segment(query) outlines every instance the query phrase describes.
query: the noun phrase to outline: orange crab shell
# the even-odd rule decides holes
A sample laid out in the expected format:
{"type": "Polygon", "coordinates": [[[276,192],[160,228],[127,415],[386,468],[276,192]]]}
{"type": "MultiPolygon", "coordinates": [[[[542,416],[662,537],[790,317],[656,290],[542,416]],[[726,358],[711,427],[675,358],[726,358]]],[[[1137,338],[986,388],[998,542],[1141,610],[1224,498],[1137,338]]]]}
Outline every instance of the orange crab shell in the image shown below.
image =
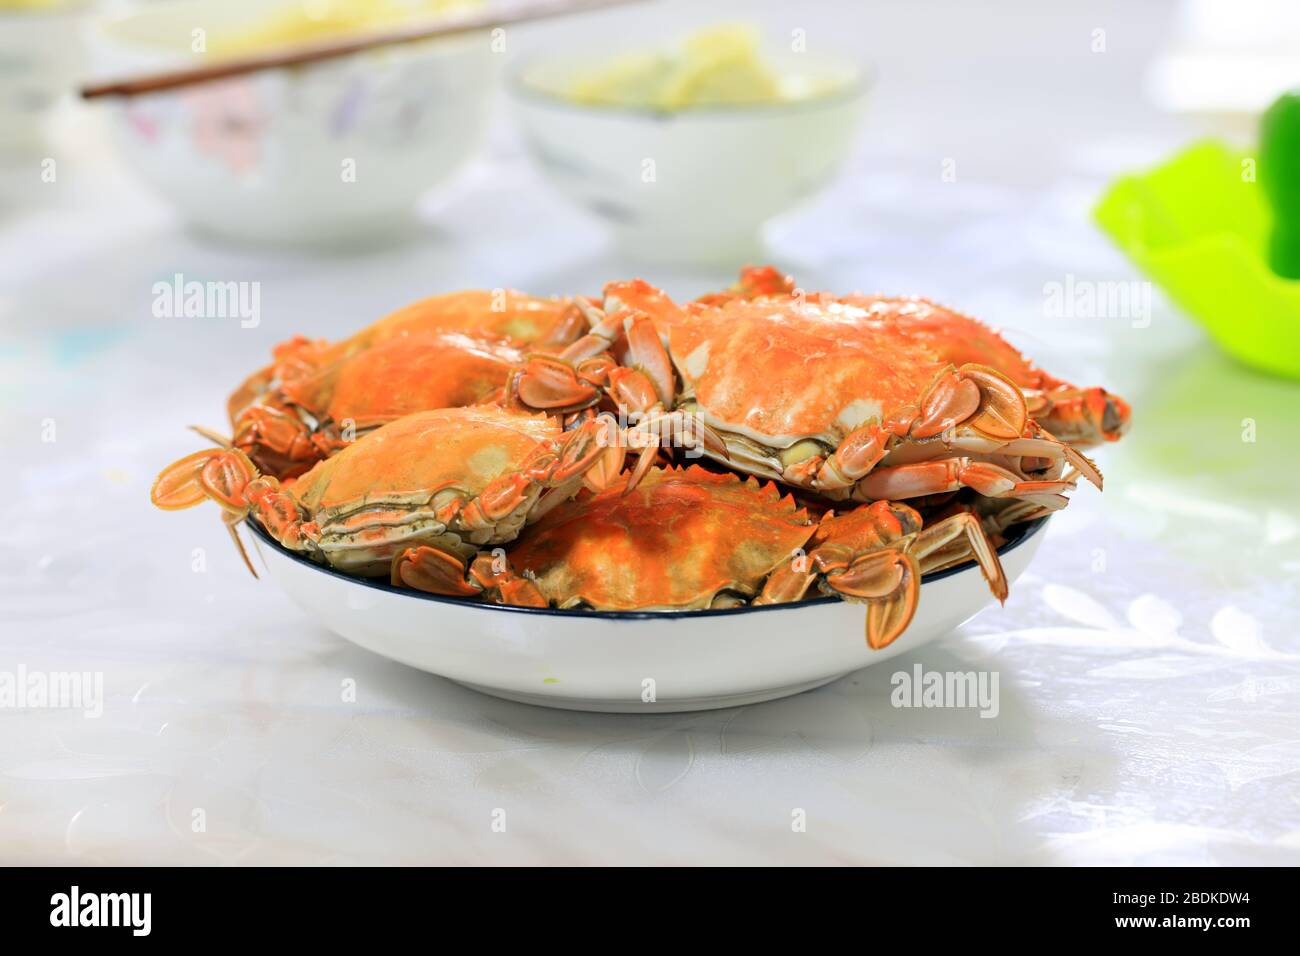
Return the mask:
{"type": "Polygon", "coordinates": [[[888,547],[903,537],[920,531],[925,521],[917,510],[904,503],[881,500],[871,504],[840,512],[828,512],[824,514],[810,543],[810,550],[829,545],[843,548],[850,552],[867,552],[888,547]]]}
{"type": "Polygon", "coordinates": [[[572,300],[531,296],[512,290],[467,290],[426,298],[399,309],[338,344],[347,355],[397,337],[440,331],[462,332],[497,338],[518,346],[543,346],[559,342],[566,343],[586,329],[572,300]]]}
{"type": "Polygon", "coordinates": [[[546,416],[527,414],[490,406],[430,410],[409,415],[380,428],[309,470],[290,487],[290,494],[316,520],[358,512],[376,512],[432,503],[439,492],[454,490],[466,498],[479,494],[495,479],[519,469],[542,442],[560,438],[560,425],[546,416]]]}
{"type": "Polygon", "coordinates": [[[857,293],[836,298],[841,302],[864,309],[873,316],[891,320],[908,340],[925,346],[938,357],[955,365],[974,364],[992,367],[1027,391],[1042,393],[1048,404],[1061,407],[1038,410],[1031,405],[1031,413],[1057,437],[1079,444],[1118,440],[1129,428],[1130,407],[1122,398],[1101,388],[1081,389],[1040,369],[995,330],[978,320],[920,297],[890,297],[857,293]]]}
{"type": "Polygon", "coordinates": [[[888,320],[873,318],[866,309],[811,297],[802,303],[792,298],[737,299],[666,327],[670,353],[683,380],[683,393],[693,396],[709,423],[717,422],[772,447],[784,447],[806,438],[817,438],[833,447],[863,422],[883,419],[897,409],[914,404],[948,363],[899,333],[888,320]]]}
{"type": "Polygon", "coordinates": [[[392,339],[335,364],[301,380],[283,385],[284,399],[320,418],[340,423],[350,419],[361,430],[419,411],[473,405],[487,400],[503,387],[511,368],[523,360],[524,353],[509,345],[457,332],[431,332],[392,339]]]}
{"type": "Polygon", "coordinates": [[[622,484],[563,503],[524,532],[510,550],[511,566],[533,578],[546,600],[562,608],[583,604],[601,610],[657,608],[688,609],[708,607],[721,592],[755,595],[771,572],[807,543],[816,528],[802,509],[773,485],[694,467],[655,469],[630,493],[624,493],[622,484]]]}
{"type": "Polygon", "coordinates": [[[584,321],[573,300],[530,296],[510,289],[493,290],[466,290],[424,298],[385,316],[351,336],[333,343],[299,336],[278,344],[273,351],[273,362],[249,376],[229,397],[226,408],[233,425],[241,412],[276,385],[304,380],[339,362],[386,343],[436,333],[458,333],[494,340],[509,346],[545,349],[563,347],[586,331],[584,321]]]}

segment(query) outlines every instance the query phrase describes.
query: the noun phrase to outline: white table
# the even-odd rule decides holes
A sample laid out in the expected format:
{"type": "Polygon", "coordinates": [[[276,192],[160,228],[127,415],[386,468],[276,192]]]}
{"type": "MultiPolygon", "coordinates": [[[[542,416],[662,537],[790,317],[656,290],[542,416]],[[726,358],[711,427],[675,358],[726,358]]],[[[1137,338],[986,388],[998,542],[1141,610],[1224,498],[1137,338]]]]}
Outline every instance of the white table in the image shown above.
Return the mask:
{"type": "Polygon", "coordinates": [[[98,720],[70,710],[0,710],[0,861],[110,863],[611,862],[1300,863],[1300,642],[1296,635],[1300,518],[1295,496],[1300,389],[1237,368],[1156,294],[1151,324],[1045,316],[1046,282],[1132,280],[1132,270],[1087,221],[1088,206],[1110,174],[1154,160],[1193,133],[1144,107],[1136,82],[1171,14],[1167,6],[1119,5],[1002,21],[924,4],[808,23],[813,42],[832,34],[880,60],[882,83],[857,156],[835,189],[773,229],[770,255],[809,287],[921,292],[997,322],[1046,366],[1074,380],[1111,386],[1134,402],[1133,435],[1099,454],[1107,491],[1081,488],[1008,602],[924,651],[784,701],[729,711],[665,716],[602,716],[550,711],[498,701],[365,653],[311,624],[280,592],[244,573],[212,508],[167,515],[150,508],[146,491],[159,466],[197,446],[184,424],[221,425],[226,389],[290,333],[338,336],[409,300],[438,290],[507,284],[541,293],[593,291],[606,279],[636,271],[683,296],[729,281],[727,273],[688,274],[617,261],[597,226],[542,189],[502,122],[486,155],[447,193],[431,199],[415,242],[359,255],[326,257],[214,245],[186,235],[109,157],[92,116],[64,117],[57,185],[31,184],[29,206],[0,220],[1,430],[0,669],[102,671],[106,701],[98,720]],[[261,282],[263,323],[152,318],[151,284],[173,275],[261,282]],[[890,674],[919,662],[927,668],[998,672],[1001,714],[891,708],[890,674]],[[1088,53],[1093,21],[1105,21],[1111,53],[1088,53]],[[957,159],[957,182],[940,182],[942,159],[957,159]],[[1256,442],[1241,441],[1244,418],[1256,420],[1256,442]],[[340,700],[344,680],[356,680],[356,703],[340,700]],[[794,809],[806,811],[806,832],[791,831],[794,809]],[[506,832],[492,830],[495,810],[506,810],[506,832]]]}

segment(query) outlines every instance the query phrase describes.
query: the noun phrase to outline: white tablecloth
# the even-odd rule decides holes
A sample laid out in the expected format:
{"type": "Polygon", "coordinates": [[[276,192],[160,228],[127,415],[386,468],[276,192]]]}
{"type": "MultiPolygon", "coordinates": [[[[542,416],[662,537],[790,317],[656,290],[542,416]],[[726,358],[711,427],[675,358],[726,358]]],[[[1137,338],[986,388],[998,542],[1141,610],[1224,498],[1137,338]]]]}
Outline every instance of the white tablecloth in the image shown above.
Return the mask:
{"type": "MultiPolygon", "coordinates": [[[[727,271],[689,273],[618,260],[597,226],[542,187],[502,119],[488,151],[448,190],[427,200],[418,237],[390,248],[326,256],[215,244],[190,236],[112,160],[91,110],[62,117],[57,184],[42,184],[34,167],[7,169],[5,194],[25,196],[0,219],[0,429],[4,450],[0,481],[0,670],[102,671],[106,702],[97,720],[69,710],[0,709],[0,862],[167,863],[546,862],[1300,863],[1300,642],[1296,635],[1300,516],[1295,497],[1300,389],[1238,368],[1156,293],[1151,320],[1049,317],[1043,287],[1054,281],[1130,281],[1133,271],[1088,222],[1088,207],[1111,174],[1155,160],[1195,132],[1144,107],[1138,81],[1172,14],[1156,3],[993,15],[918,4],[809,15],[810,38],[878,59],[882,80],[851,167],[831,191],[771,228],[770,256],[810,287],[923,293],[991,320],[1059,375],[1117,389],[1135,405],[1131,437],[1099,453],[1107,490],[1080,489],[1007,603],[922,651],[792,699],[727,711],[664,716],[605,716],[551,711],[494,700],[361,651],[314,625],[271,585],[246,575],[211,507],[170,515],[151,509],[146,491],[159,466],[197,447],[186,423],[221,425],[225,392],[279,340],[297,332],[335,337],[421,295],[467,286],[513,286],[541,293],[595,291],[605,279],[636,272],[682,296],[727,283],[727,271]],[[154,319],[151,284],[179,272],[193,278],[261,282],[263,322],[254,330],[225,319],[154,319]],[[927,668],[997,671],[1001,714],[892,708],[890,674],[919,662],[927,668]],[[1090,31],[1105,26],[1109,53],[1090,53],[1090,31]],[[942,182],[941,163],[956,159],[957,181],[942,182]],[[340,699],[343,680],[356,680],[356,702],[340,699]],[[1243,419],[1255,420],[1255,442],[1243,442],[1243,419]],[[806,813],[806,833],[791,827],[794,810],[806,813]]],[[[778,29],[796,15],[768,9],[778,29]]]]}

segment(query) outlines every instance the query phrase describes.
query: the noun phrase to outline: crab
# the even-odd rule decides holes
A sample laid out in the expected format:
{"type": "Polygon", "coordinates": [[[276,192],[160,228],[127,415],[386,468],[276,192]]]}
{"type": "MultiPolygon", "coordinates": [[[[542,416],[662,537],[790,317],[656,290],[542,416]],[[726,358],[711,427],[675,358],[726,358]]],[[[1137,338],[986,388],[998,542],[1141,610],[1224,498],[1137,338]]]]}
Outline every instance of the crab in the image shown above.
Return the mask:
{"type": "MultiPolygon", "coordinates": [[[[654,421],[668,414],[698,419],[707,436],[704,452],[732,469],[772,479],[833,500],[921,499],[970,487],[984,496],[1022,500],[1030,517],[1063,507],[1080,474],[1099,488],[1103,479],[1092,462],[1031,419],[1021,387],[997,369],[978,363],[953,364],[916,336],[900,330],[892,318],[823,295],[735,297],[722,304],[664,308],[662,318],[639,308],[662,301],[641,285],[622,283],[603,312],[588,306],[592,331],[558,356],[533,356],[509,383],[511,396],[525,407],[572,410],[606,399],[654,421]]],[[[643,455],[631,482],[649,466],[643,455]]]]}
{"type": "Polygon", "coordinates": [[[741,269],[738,280],[732,287],[721,292],[707,293],[698,297],[695,302],[708,305],[719,305],[736,298],[751,299],[763,296],[796,294],[797,288],[794,279],[770,264],[763,266],[747,266],[741,269]]]}
{"type": "MultiPolygon", "coordinates": [[[[1078,387],[1035,366],[997,331],[969,316],[919,297],[891,297],[855,293],[845,296],[815,295],[817,301],[831,300],[862,309],[874,320],[887,320],[900,337],[930,349],[937,357],[957,366],[972,364],[988,366],[1014,382],[1024,392],[1029,415],[1058,439],[1081,449],[1119,439],[1129,428],[1131,411],[1127,401],[1101,387],[1078,387]]],[[[726,291],[702,295],[686,309],[698,311],[699,306],[718,307],[739,300],[769,301],[796,298],[805,302],[806,294],[799,291],[793,279],[770,265],[742,269],[738,282],[726,291]]],[[[605,289],[605,314],[633,308],[651,316],[661,332],[685,319],[685,310],[642,279],[609,283],[605,289]]],[[[603,315],[579,303],[597,327],[603,315]]],[[[588,338],[588,351],[597,343],[588,338]]]]}
{"type": "Polygon", "coordinates": [[[403,308],[336,343],[299,336],[275,346],[271,363],[249,376],[229,397],[226,408],[234,433],[233,443],[251,456],[262,469],[284,478],[299,474],[338,445],[327,427],[316,442],[316,423],[323,420],[390,418],[395,408],[400,413],[481,401],[502,384],[505,368],[519,360],[515,349],[559,350],[584,333],[587,325],[573,300],[531,297],[511,290],[468,290],[429,298],[403,308]],[[379,374],[394,374],[403,382],[387,388],[379,374]],[[372,396],[368,392],[377,385],[383,394],[372,396]],[[382,353],[367,361],[371,351],[382,353]]]}
{"type": "Polygon", "coordinates": [[[251,514],[283,546],[352,574],[386,575],[396,552],[417,544],[469,557],[481,547],[511,541],[527,521],[575,493],[583,483],[602,488],[621,470],[621,449],[607,441],[606,423],[593,420],[565,433],[553,418],[485,405],[414,413],[377,429],[316,466],[287,487],[271,476],[262,476],[246,454],[234,447],[217,447],[186,456],[162,471],[152,488],[151,501],[166,511],[191,507],[211,498],[222,507],[235,544],[240,545],[236,525],[251,514]]]}
{"type": "Polygon", "coordinates": [[[922,298],[855,295],[838,297],[838,301],[864,309],[872,318],[888,318],[899,332],[912,341],[926,345],[940,358],[956,365],[977,363],[992,367],[1015,383],[1025,394],[1029,414],[1057,438],[1081,449],[1119,439],[1129,428],[1131,411],[1127,401],[1101,387],[1080,388],[1039,369],[995,330],[973,318],[922,298]]]}
{"type": "Polygon", "coordinates": [[[814,584],[823,593],[867,604],[866,639],[871,648],[885,648],[903,632],[916,610],[921,576],[940,557],[948,561],[956,552],[977,561],[994,595],[1004,601],[1008,587],[997,556],[974,517],[962,514],[923,529],[920,514],[905,504],[882,501],[813,521],[806,511],[774,484],[694,467],[654,468],[633,488],[627,475],[599,491],[561,503],[525,531],[504,555],[483,553],[468,561],[444,548],[422,544],[402,549],[392,561],[391,582],[433,593],[527,606],[582,607],[601,610],[680,610],[783,603],[803,599],[814,584]]]}
{"type": "MultiPolygon", "coordinates": [[[[855,293],[837,297],[837,301],[863,308],[876,317],[889,317],[899,331],[931,348],[940,357],[956,365],[972,363],[990,366],[1015,382],[1024,391],[1030,415],[1061,440],[1081,448],[1119,439],[1129,428],[1131,411],[1127,401],[1101,387],[1081,388],[1039,369],[995,330],[973,318],[921,297],[892,297],[855,293]]],[[[722,305],[731,300],[801,295],[793,278],[770,265],[742,268],[738,282],[725,292],[702,295],[695,302],[710,305],[722,305]]],[[[618,308],[620,295],[651,315],[674,315],[660,303],[645,298],[645,292],[628,283],[619,283],[606,294],[607,305],[612,291],[618,308]]]]}
{"type": "Polygon", "coordinates": [[[457,332],[434,331],[396,337],[278,385],[237,415],[231,444],[249,456],[261,471],[282,479],[296,477],[368,431],[412,412],[484,403],[499,396],[512,368],[521,363],[525,354],[510,344],[457,332]]]}

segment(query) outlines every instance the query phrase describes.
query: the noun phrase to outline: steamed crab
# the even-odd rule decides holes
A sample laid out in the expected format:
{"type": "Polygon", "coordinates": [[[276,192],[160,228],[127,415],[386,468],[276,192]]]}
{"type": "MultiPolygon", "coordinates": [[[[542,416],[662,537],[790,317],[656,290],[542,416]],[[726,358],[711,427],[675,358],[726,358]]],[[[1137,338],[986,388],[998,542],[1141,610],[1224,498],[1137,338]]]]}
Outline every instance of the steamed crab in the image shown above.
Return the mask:
{"type": "Polygon", "coordinates": [[[405,548],[392,560],[392,583],[446,595],[472,597],[525,606],[584,607],[605,610],[652,609],[677,610],[797,601],[815,584],[824,593],[867,604],[866,639],[873,649],[889,645],[906,627],[916,610],[922,573],[955,556],[976,559],[994,595],[1004,601],[1008,589],[997,555],[972,515],[958,515],[923,529],[920,515],[907,505],[882,501],[816,521],[773,484],[695,467],[651,469],[634,489],[624,479],[599,492],[563,502],[530,527],[509,547],[507,556],[482,553],[471,561],[446,549],[423,544],[405,548]]]}
{"type": "Polygon", "coordinates": [[[1022,500],[1026,518],[1062,507],[1079,474],[1100,488],[1102,478],[1093,463],[1031,419],[1023,390],[1001,370],[975,362],[956,365],[911,329],[901,329],[893,317],[827,296],[735,296],[715,305],[677,306],[645,283],[620,283],[607,290],[604,312],[587,306],[593,329],[558,356],[534,356],[511,381],[510,393],[525,406],[561,410],[581,409],[605,398],[653,420],[668,414],[697,418],[711,439],[705,453],[735,470],[781,482],[835,500],[913,499],[971,488],[984,496],[1022,500]]]}
{"type": "MultiPolygon", "coordinates": [[[[1080,448],[1118,439],[1129,429],[1130,406],[1119,396],[1100,387],[1078,387],[1037,367],[995,330],[973,318],[922,298],[855,294],[840,297],[821,293],[811,296],[818,303],[837,302],[860,309],[874,322],[887,322],[900,341],[929,350],[935,356],[956,366],[972,364],[990,367],[1015,383],[1024,392],[1029,415],[1058,439],[1080,448]]],[[[585,359],[603,339],[607,348],[621,331],[617,326],[600,328],[605,315],[627,310],[643,312],[652,317],[662,336],[668,328],[692,315],[712,314],[725,321],[727,313],[708,313],[701,311],[741,300],[803,305],[809,297],[797,289],[793,279],[771,266],[743,268],[737,283],[724,292],[705,294],[683,308],[643,280],[611,282],[606,286],[603,313],[578,303],[591,320],[596,338],[588,338],[586,347],[574,349],[585,359]]]]}
{"type": "MultiPolygon", "coordinates": [[[[1029,414],[1058,438],[1080,448],[1120,439],[1130,425],[1130,406],[1119,396],[1100,387],[1080,388],[1037,367],[995,330],[973,318],[920,297],[892,297],[854,293],[834,300],[865,309],[872,317],[889,319],[900,334],[931,349],[936,355],[955,365],[980,364],[994,368],[1017,384],[1025,394],[1029,414]]],[[[708,305],[720,305],[737,298],[748,299],[801,296],[794,280],[770,265],[744,268],[737,283],[725,292],[701,296],[695,302],[708,305]]],[[[632,306],[655,316],[672,318],[676,313],[644,285],[634,283],[612,283],[606,290],[606,305],[612,297],[616,308],[632,306]]]]}
{"type": "Polygon", "coordinates": [[[296,477],[368,431],[415,411],[480,404],[499,396],[511,370],[525,355],[513,345],[462,333],[433,331],[394,338],[280,384],[236,416],[232,445],[247,454],[263,472],[282,478],[296,477]]]}
{"type": "Polygon", "coordinates": [[[264,471],[283,478],[296,476],[342,446],[342,429],[357,433],[413,411],[473,404],[488,400],[501,388],[510,367],[521,360],[521,349],[561,349],[584,332],[586,324],[572,300],[532,297],[508,290],[469,290],[425,299],[397,311],[336,344],[299,336],[274,347],[274,361],[245,380],[227,401],[234,446],[245,452],[264,471]]]}
{"type": "Polygon", "coordinates": [[[1129,428],[1130,408],[1120,396],[1099,387],[1080,388],[1055,377],[1037,367],[994,330],[975,319],[921,298],[854,295],[837,298],[841,302],[861,308],[874,318],[888,318],[896,329],[910,340],[925,345],[939,357],[955,365],[982,364],[991,367],[1010,379],[1025,393],[1027,408],[1032,417],[1059,439],[1077,447],[1086,447],[1106,441],[1117,441],[1129,428]]]}
{"type": "Polygon", "coordinates": [[[290,485],[260,474],[251,460],[236,447],[218,447],[190,455],[163,469],[150,494],[155,506],[171,510],[192,507],[209,498],[221,506],[237,545],[236,524],[251,514],[286,548],[304,553],[341,570],[364,575],[387,574],[394,554],[417,543],[449,554],[472,555],[481,547],[512,540],[526,521],[576,492],[584,481],[601,488],[621,466],[620,451],[605,441],[605,424],[593,420],[565,433],[554,419],[487,406],[418,412],[381,427],[310,470],[290,485]]]}

